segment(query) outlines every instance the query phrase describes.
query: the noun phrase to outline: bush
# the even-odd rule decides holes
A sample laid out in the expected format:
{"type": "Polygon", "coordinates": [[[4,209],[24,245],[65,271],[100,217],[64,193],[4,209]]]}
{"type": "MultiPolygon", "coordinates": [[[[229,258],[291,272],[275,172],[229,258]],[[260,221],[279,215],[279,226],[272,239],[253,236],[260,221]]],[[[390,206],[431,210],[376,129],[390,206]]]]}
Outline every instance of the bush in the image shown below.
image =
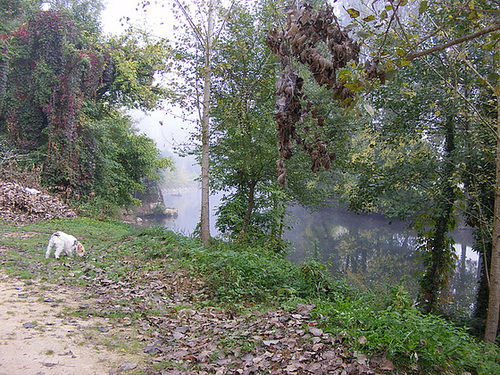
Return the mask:
{"type": "Polygon", "coordinates": [[[201,270],[207,277],[207,285],[218,300],[225,302],[237,302],[245,299],[251,302],[260,302],[276,298],[280,289],[291,285],[294,273],[293,265],[282,257],[271,251],[267,251],[261,248],[255,249],[249,248],[241,249],[235,244],[219,243],[217,247],[200,250],[196,254],[196,259],[201,270]]]}
{"type": "Polygon", "coordinates": [[[399,364],[410,369],[417,369],[422,373],[441,373],[452,370],[454,374],[466,371],[479,374],[487,374],[500,373],[500,366],[498,362],[500,355],[498,348],[477,342],[462,329],[439,317],[431,315],[424,315],[411,306],[410,300],[401,287],[397,286],[386,295],[362,293],[356,298],[341,297],[331,302],[319,299],[317,309],[313,311],[327,331],[335,333],[347,333],[350,344],[357,350],[372,354],[382,352],[399,364]],[[367,339],[359,340],[362,336],[367,339]]]}
{"type": "Polygon", "coordinates": [[[157,226],[151,226],[149,227],[145,227],[139,230],[138,237],[139,242],[138,246],[141,252],[140,256],[146,259],[163,258],[167,256],[170,256],[175,259],[191,258],[191,254],[201,246],[201,242],[197,239],[185,237],[163,227],[157,226]]]}

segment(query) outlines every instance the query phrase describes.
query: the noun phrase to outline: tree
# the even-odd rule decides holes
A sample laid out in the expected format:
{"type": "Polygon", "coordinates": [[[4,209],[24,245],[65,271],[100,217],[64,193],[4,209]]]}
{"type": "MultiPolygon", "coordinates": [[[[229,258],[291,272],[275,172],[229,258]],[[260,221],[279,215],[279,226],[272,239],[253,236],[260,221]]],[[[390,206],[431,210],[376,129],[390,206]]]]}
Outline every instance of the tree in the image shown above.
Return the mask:
{"type": "Polygon", "coordinates": [[[45,1],[39,0],[0,0],[0,34],[7,34],[16,29],[25,22],[29,15],[38,10],[40,10],[41,4],[45,1]]]}
{"type": "MultiPolygon", "coordinates": [[[[386,72],[380,70],[380,62],[384,61],[383,66],[389,73],[397,67],[409,66],[414,59],[447,49],[461,43],[476,39],[500,29],[500,25],[495,20],[495,4],[490,2],[481,2],[482,8],[474,8],[467,6],[442,6],[438,3],[429,8],[427,1],[421,1],[418,10],[414,8],[421,16],[431,9],[439,13],[449,13],[449,17],[443,18],[444,24],[439,25],[431,15],[423,25],[433,26],[435,30],[426,36],[419,31],[413,30],[420,24],[408,22],[412,17],[409,12],[403,12],[405,6],[408,2],[404,0],[395,2],[383,7],[374,1],[361,11],[353,8],[347,8],[347,12],[351,18],[356,19],[355,24],[362,24],[369,36],[376,34],[376,30],[383,30],[382,35],[378,34],[375,44],[370,46],[373,58],[372,62],[365,62],[365,73],[367,78],[378,78],[384,83],[386,72]],[[465,24],[480,30],[469,33],[470,29],[460,27],[455,29],[466,33],[454,38],[449,37],[447,27],[451,22],[465,24]],[[420,52],[415,52],[425,46],[425,41],[435,42],[437,35],[443,35],[447,40],[443,43],[429,47],[420,52]],[[391,34],[397,37],[398,45],[395,49],[396,55],[391,55],[388,47],[391,34]],[[483,26],[490,23],[487,27],[483,26]]],[[[287,31],[281,34],[273,32],[270,36],[272,42],[270,46],[276,53],[282,55],[282,61],[287,61],[289,55],[286,45],[277,41],[288,38],[291,42],[299,45],[296,50],[305,50],[318,41],[318,32],[299,34],[297,30],[305,29],[304,22],[295,23],[298,17],[294,12],[291,16],[287,31]]],[[[500,278],[500,261],[497,266],[495,245],[497,229],[500,225],[500,212],[499,217],[494,219],[494,249],[492,253],[492,284],[495,290],[490,290],[490,311],[492,316],[498,319],[498,313],[497,309],[500,304],[500,281],[497,288],[496,280],[500,278]]],[[[317,80],[319,84],[335,84],[335,69],[331,69],[329,61],[322,61],[321,55],[301,62],[319,68],[320,78],[323,77],[323,81],[317,80]]],[[[294,126],[301,116],[294,116],[286,128],[293,130],[287,134],[291,134],[296,138],[293,132],[294,126]]],[[[295,79],[287,80],[295,83],[292,92],[300,94],[301,90],[301,83],[295,79]]],[[[320,25],[324,22],[328,24],[331,19],[321,16],[319,21],[309,17],[313,24],[320,25]]],[[[449,152],[452,152],[453,139],[449,138],[449,152]]],[[[486,341],[491,341],[491,333],[487,333],[486,341]]],[[[314,56],[313,50],[304,56],[314,56]]],[[[497,185],[500,189],[500,177],[497,177],[497,185]]],[[[287,104],[286,93],[282,102],[287,104]]],[[[301,108],[298,103],[294,108],[301,108]]],[[[498,322],[491,324],[496,327],[498,322]]],[[[299,62],[302,56],[297,56],[299,62]]],[[[347,52],[343,56],[350,56],[347,52]]],[[[498,247],[500,248],[500,234],[498,247]]],[[[292,74],[287,78],[293,78],[292,74]]],[[[494,206],[500,208],[500,204],[494,206]]],[[[500,155],[498,160],[500,166],[500,155]]]]}
{"type": "MultiPolygon", "coordinates": [[[[497,42],[496,34],[488,35],[500,29],[500,26],[496,19],[496,3],[487,1],[481,2],[472,7],[468,3],[462,6],[452,7],[441,6],[441,4],[436,4],[429,8],[427,2],[422,1],[419,8],[420,15],[431,10],[440,17],[430,16],[431,23],[434,22],[435,30],[429,37],[413,40],[405,30],[399,30],[404,37],[407,43],[400,51],[401,62],[406,65],[414,59],[444,50],[447,48],[486,36],[489,41],[482,46],[486,48],[494,49],[497,42]],[[444,42],[426,49],[420,52],[416,52],[416,47],[424,41],[431,40],[438,34],[444,35],[447,40],[444,42]],[[452,30],[447,27],[452,21],[455,29],[464,33],[456,38],[451,37],[452,30]],[[435,21],[447,19],[444,23],[440,25],[435,21]],[[456,28],[457,22],[461,26],[456,28]],[[470,29],[477,30],[470,33],[470,29]]],[[[500,183],[500,154],[497,150],[497,171],[495,187],[495,211],[493,223],[493,237],[490,278],[490,293],[487,323],[485,335],[485,341],[494,341],[496,336],[500,302],[500,255],[497,251],[500,246],[500,242],[497,243],[500,224],[500,217],[497,213],[500,197],[499,191],[500,183]]],[[[487,77],[491,77],[492,65],[488,65],[491,71],[485,75],[481,74],[470,61],[462,56],[468,67],[476,76],[482,84],[486,83],[496,96],[497,104],[499,99],[497,90],[498,84],[494,82],[488,83],[487,77]]],[[[395,10],[390,20],[399,21],[395,10]]],[[[495,133],[496,143],[500,144],[500,137],[495,133]]],[[[404,2],[398,2],[397,6],[404,5],[404,2]]],[[[496,51],[493,55],[493,61],[496,60],[496,51]]],[[[500,123],[497,121],[497,128],[500,128],[500,123]]],[[[482,123],[487,126],[487,123],[482,123]]]]}
{"type": "MultiPolygon", "coordinates": [[[[475,5],[477,8],[468,7],[467,4],[463,7],[453,8],[442,7],[435,5],[436,14],[441,14],[433,20],[442,19],[442,13],[450,12],[450,17],[456,21],[461,21],[462,27],[456,28],[461,31],[469,32],[462,36],[455,38],[450,37],[452,30],[446,30],[443,34],[448,39],[446,42],[419,52],[404,54],[405,59],[408,61],[436,52],[441,51],[452,46],[470,41],[474,41],[484,36],[490,41],[482,46],[485,48],[493,48],[497,43],[497,37],[495,34],[488,36],[500,28],[495,15],[496,4],[493,2],[485,1],[475,5]],[[470,32],[470,28],[483,28],[478,31],[470,32]],[[490,13],[493,16],[485,16],[490,13]]],[[[495,212],[493,226],[493,247],[491,260],[490,283],[490,292],[487,322],[485,336],[485,341],[494,342],[497,332],[500,303],[500,254],[496,252],[500,246],[500,242],[496,243],[500,229],[500,216],[495,212]]],[[[467,65],[482,85],[485,83],[491,88],[495,95],[498,104],[499,99],[497,89],[498,83],[488,83],[488,81],[474,66],[468,59],[465,59],[467,65]]],[[[497,150],[497,173],[495,187],[496,194],[495,198],[495,211],[500,206],[498,190],[500,186],[500,155],[497,150]]],[[[427,2],[422,2],[425,6],[420,8],[421,12],[427,10],[427,2]]],[[[439,26],[438,30],[444,30],[447,24],[439,26]]],[[[494,66],[496,58],[494,53],[493,58],[493,66],[489,65],[490,69],[494,66]]],[[[500,144],[500,139],[496,133],[497,144],[500,144]]],[[[499,128],[500,122],[497,122],[497,128],[499,128]]],[[[491,76],[491,69],[487,76],[491,76]]]]}
{"type": "Polygon", "coordinates": [[[100,34],[100,14],[104,7],[103,0],[44,0],[43,3],[51,10],[66,11],[70,14],[78,29],[85,32],[96,35],[100,34]]]}
{"type": "Polygon", "coordinates": [[[217,45],[217,37],[225,24],[225,18],[230,17],[231,11],[223,12],[222,18],[216,19],[217,10],[223,9],[213,0],[197,3],[197,14],[191,14],[187,5],[182,4],[180,0],[174,0],[174,10],[181,13],[185,20],[186,24],[183,35],[178,35],[181,39],[177,45],[176,55],[179,60],[177,66],[182,82],[174,84],[178,95],[174,100],[187,110],[197,110],[201,127],[200,131],[201,151],[200,157],[202,190],[202,195],[200,225],[200,235],[203,242],[208,245],[210,237],[209,212],[209,197],[210,193],[209,174],[209,153],[212,71],[212,64],[213,52],[217,45]],[[197,21],[206,17],[204,21],[197,21]],[[216,32],[216,26],[220,28],[216,32]],[[205,27],[200,27],[201,23],[205,27]],[[201,93],[199,87],[202,87],[201,93]]]}
{"type": "Polygon", "coordinates": [[[242,239],[249,235],[253,238],[271,233],[280,234],[272,229],[277,220],[272,219],[276,212],[273,183],[276,177],[275,161],[277,157],[275,146],[275,133],[272,123],[274,80],[274,60],[265,47],[265,18],[259,16],[258,8],[253,10],[235,6],[233,16],[220,36],[218,42],[218,49],[214,55],[213,112],[214,122],[210,157],[212,161],[211,186],[216,190],[228,192],[219,211],[218,227],[221,231],[242,239]]]}
{"type": "Polygon", "coordinates": [[[205,45],[204,85],[203,88],[203,105],[202,128],[201,135],[202,141],[201,164],[202,196],[200,226],[200,232],[202,241],[207,245],[210,239],[209,210],[209,150],[210,130],[209,126],[210,120],[211,78],[211,61],[213,49],[213,19],[214,5],[213,0],[209,0],[208,11],[207,29],[205,45]]]}
{"type": "MultiPolygon", "coordinates": [[[[75,192],[74,197],[88,197],[97,185],[96,177],[99,173],[96,161],[100,158],[96,155],[101,134],[91,124],[103,120],[120,122],[123,114],[117,110],[122,107],[154,109],[167,92],[152,80],[157,72],[166,69],[166,44],[161,40],[154,43],[133,33],[106,42],[100,40],[99,29],[96,25],[96,8],[72,8],[74,13],[69,12],[61,6],[60,10],[39,11],[34,13],[26,24],[6,37],[8,49],[2,56],[8,60],[7,88],[5,93],[7,106],[0,114],[0,129],[20,151],[30,155],[31,160],[44,165],[43,175],[44,183],[51,187],[75,192]],[[75,13],[81,17],[75,22],[75,13]]],[[[156,148],[151,142],[143,142],[141,136],[135,136],[128,122],[123,131],[129,135],[128,143],[122,141],[127,157],[107,156],[127,170],[123,174],[135,183],[124,183],[121,187],[139,188],[139,176],[150,176],[153,169],[169,164],[166,160],[158,161],[148,158],[147,154],[157,157],[156,148]],[[127,159],[134,155],[130,145],[136,150],[136,164],[127,159]]],[[[114,202],[126,203],[131,201],[126,194],[114,202]]],[[[100,4],[96,2],[74,1],[70,4],[100,4]]],[[[53,2],[58,6],[66,2],[53,2]]]]}
{"type": "MultiPolygon", "coordinates": [[[[95,165],[94,182],[92,186],[93,192],[100,198],[97,204],[122,207],[140,203],[132,197],[134,192],[143,192],[145,179],[158,180],[160,171],[173,167],[170,159],[160,157],[160,152],[152,140],[144,135],[138,134],[133,127],[131,119],[117,114],[116,118],[108,118],[101,120],[94,120],[89,127],[89,131],[93,140],[92,147],[92,153],[88,154],[87,162],[95,165]]],[[[98,207],[104,210],[105,207],[98,207]]]]}
{"type": "MultiPolygon", "coordinates": [[[[388,207],[378,206],[383,212],[395,214],[400,217],[414,219],[413,228],[417,230],[421,243],[419,248],[425,270],[420,281],[421,287],[420,306],[426,312],[440,312],[449,300],[448,289],[454,267],[453,243],[448,234],[456,225],[455,213],[458,200],[463,196],[457,186],[460,173],[457,167],[460,163],[460,147],[464,139],[457,136],[464,128],[464,118],[460,115],[457,91],[461,89],[457,83],[459,76],[452,61],[445,54],[441,54],[443,76],[428,68],[429,64],[439,65],[438,59],[428,60],[426,64],[415,62],[411,69],[401,69],[395,79],[370,95],[378,114],[374,119],[374,148],[382,152],[386,164],[379,167],[376,175],[362,176],[358,188],[362,193],[360,203],[368,198],[368,203],[384,192],[391,202],[388,207]],[[400,153],[397,148],[402,144],[406,147],[400,153]]],[[[360,174],[364,171],[361,165],[360,174]]]]}

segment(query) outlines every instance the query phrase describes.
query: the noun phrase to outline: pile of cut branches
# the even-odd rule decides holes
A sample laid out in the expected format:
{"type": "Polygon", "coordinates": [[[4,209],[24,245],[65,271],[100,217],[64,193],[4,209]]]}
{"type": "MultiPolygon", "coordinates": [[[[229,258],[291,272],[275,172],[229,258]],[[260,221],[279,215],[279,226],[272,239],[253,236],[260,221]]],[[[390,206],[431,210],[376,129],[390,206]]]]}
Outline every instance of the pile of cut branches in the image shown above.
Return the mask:
{"type": "Polygon", "coordinates": [[[59,199],[34,188],[24,187],[16,183],[0,180],[0,218],[6,221],[10,221],[19,224],[32,223],[55,218],[66,218],[77,217],[76,213],[59,199]]]}

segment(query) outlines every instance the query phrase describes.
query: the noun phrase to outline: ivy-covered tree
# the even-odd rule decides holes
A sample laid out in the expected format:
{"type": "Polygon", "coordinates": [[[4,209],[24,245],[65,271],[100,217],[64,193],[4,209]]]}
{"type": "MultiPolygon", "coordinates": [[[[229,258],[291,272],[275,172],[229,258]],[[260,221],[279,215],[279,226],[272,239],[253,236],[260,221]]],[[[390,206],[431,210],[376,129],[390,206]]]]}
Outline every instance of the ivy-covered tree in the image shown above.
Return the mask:
{"type": "Polygon", "coordinates": [[[32,13],[39,10],[41,5],[45,1],[41,0],[0,0],[0,35],[8,33],[16,29],[23,24],[32,13]]]}
{"type": "MultiPolygon", "coordinates": [[[[456,209],[462,194],[457,184],[460,180],[459,159],[463,130],[465,120],[459,114],[457,96],[441,77],[426,65],[415,63],[412,69],[401,69],[396,78],[371,96],[379,114],[373,119],[372,146],[379,154],[365,162],[376,167],[367,170],[361,163],[359,172],[360,180],[352,204],[362,202],[362,207],[368,207],[395,216],[413,219],[413,227],[417,230],[421,244],[420,249],[424,270],[421,280],[420,305],[425,312],[438,311],[444,308],[449,298],[448,288],[454,266],[454,251],[449,233],[456,226],[456,209]]],[[[447,69],[440,69],[445,72],[455,73],[453,65],[447,65],[447,69]]],[[[451,80],[452,74],[444,79],[451,80]]],[[[453,89],[459,90],[456,84],[453,89]]]]}
{"type": "MultiPolygon", "coordinates": [[[[76,197],[84,197],[95,191],[97,175],[98,147],[104,141],[100,138],[106,132],[96,132],[92,124],[100,121],[104,123],[121,122],[123,114],[118,111],[121,107],[151,109],[156,108],[166,93],[154,79],[156,73],[166,69],[167,48],[163,41],[151,41],[134,32],[107,41],[101,40],[96,23],[96,13],[100,7],[71,8],[72,13],[62,7],[67,2],[54,2],[54,7],[61,9],[35,12],[28,22],[14,32],[3,37],[8,47],[1,56],[8,62],[4,106],[0,116],[0,131],[7,136],[19,151],[29,154],[34,161],[43,165],[43,181],[48,187],[74,191],[76,197]]],[[[165,166],[166,160],[157,162],[148,157],[151,153],[159,155],[151,142],[142,143],[140,135],[135,135],[130,125],[122,127],[129,136],[129,141],[120,143],[117,139],[115,143],[124,148],[122,157],[108,149],[101,150],[110,158],[121,166],[136,185],[115,180],[116,189],[123,191],[121,198],[115,197],[114,202],[128,202],[131,191],[125,194],[124,188],[138,188],[139,177],[149,176],[151,170],[161,165],[165,166]],[[143,163],[131,164],[131,160],[148,160],[149,166],[143,163]],[[137,149],[127,146],[135,143],[137,149]]],[[[72,5],[95,4],[91,2],[72,1],[72,5]]]]}
{"type": "MultiPolygon", "coordinates": [[[[403,66],[411,66],[417,59],[421,59],[442,78],[442,82],[462,105],[456,106],[455,116],[450,110],[446,112],[466,123],[465,132],[460,132],[471,140],[469,130],[472,124],[489,129],[490,134],[498,144],[498,120],[498,107],[495,116],[484,116],[478,108],[477,94],[489,89],[498,104],[498,77],[496,73],[498,56],[498,31],[500,26],[498,22],[497,3],[488,0],[472,2],[433,2],[423,1],[414,4],[404,1],[398,1],[385,8],[374,2],[362,9],[348,8],[348,12],[358,25],[362,25],[366,35],[375,37],[371,39],[374,57],[384,62],[385,69],[393,72],[403,66]],[[443,66],[451,66],[449,60],[454,60],[461,64],[457,68],[443,69],[443,66]],[[394,49],[391,40],[397,44],[394,49]],[[491,118],[497,118],[492,125],[491,118]],[[440,55],[441,61],[435,58],[440,55]]],[[[500,245],[496,242],[500,237],[500,215],[493,213],[492,234],[492,253],[490,266],[490,292],[487,325],[485,336],[485,341],[494,341],[497,333],[500,299],[500,245]]],[[[500,183],[500,154],[497,150],[496,163],[497,167],[496,178],[493,185],[497,195],[494,200],[496,209],[500,209],[500,198],[498,194],[500,183]]],[[[454,169],[450,164],[442,170],[448,169],[448,179],[442,180],[445,185],[454,183],[456,173],[450,173],[454,169]]],[[[486,194],[484,202],[488,201],[489,194],[487,190],[481,190],[486,194]]],[[[448,152],[447,147],[443,147],[445,157],[448,152]]],[[[493,207],[482,207],[493,212],[493,207]]],[[[456,161],[456,151],[451,161],[456,161]]],[[[442,191],[452,189],[450,185],[442,191]]],[[[486,176],[480,180],[488,181],[486,176]]],[[[449,120],[448,124],[453,125],[449,120]]]]}

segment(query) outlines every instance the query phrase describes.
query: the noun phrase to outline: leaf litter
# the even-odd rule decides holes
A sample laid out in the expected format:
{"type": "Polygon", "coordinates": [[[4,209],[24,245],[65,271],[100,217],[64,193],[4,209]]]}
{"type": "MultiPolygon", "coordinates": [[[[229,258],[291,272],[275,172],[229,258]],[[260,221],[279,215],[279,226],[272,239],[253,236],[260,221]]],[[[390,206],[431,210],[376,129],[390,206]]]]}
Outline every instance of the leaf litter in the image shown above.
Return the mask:
{"type": "MultiPolygon", "coordinates": [[[[319,328],[310,313],[316,306],[312,304],[298,304],[293,312],[280,309],[262,312],[257,310],[244,313],[223,310],[213,307],[201,307],[203,301],[209,298],[202,281],[178,269],[151,272],[139,267],[132,261],[123,259],[130,271],[117,279],[113,267],[98,268],[89,263],[81,262],[83,272],[79,277],[88,284],[85,288],[70,287],[75,293],[93,296],[84,303],[80,302],[74,312],[90,322],[94,319],[101,318],[95,330],[99,335],[113,335],[117,340],[134,341],[140,343],[137,355],[142,351],[143,360],[135,362],[125,360],[108,374],[134,373],[162,375],[249,374],[293,375],[308,374],[374,374],[395,373],[393,363],[383,355],[369,358],[360,353],[350,352],[350,348],[342,335],[334,335],[319,328]],[[102,325],[102,317],[106,317],[106,324],[102,325]]],[[[60,287],[73,285],[77,276],[59,276],[60,287]]],[[[69,318],[65,322],[69,324],[76,321],[69,318]]],[[[45,300],[55,300],[51,295],[45,300]]]]}
{"type": "MultiPolygon", "coordinates": [[[[200,281],[182,271],[144,273],[139,278],[143,282],[135,284],[129,278],[116,282],[110,282],[106,275],[98,275],[91,280],[88,289],[98,296],[98,305],[102,312],[111,311],[139,316],[133,323],[137,328],[137,339],[144,342],[142,351],[150,357],[151,363],[162,364],[163,369],[153,374],[284,374],[381,374],[387,371],[394,373],[393,363],[384,356],[377,357],[370,361],[365,355],[350,352],[343,336],[337,336],[316,327],[317,322],[311,318],[310,312],[316,307],[312,304],[299,304],[294,311],[276,310],[264,312],[256,311],[239,314],[210,307],[199,308],[200,302],[209,298],[200,281]]],[[[119,324],[132,324],[129,320],[123,318],[119,324]]]]}

